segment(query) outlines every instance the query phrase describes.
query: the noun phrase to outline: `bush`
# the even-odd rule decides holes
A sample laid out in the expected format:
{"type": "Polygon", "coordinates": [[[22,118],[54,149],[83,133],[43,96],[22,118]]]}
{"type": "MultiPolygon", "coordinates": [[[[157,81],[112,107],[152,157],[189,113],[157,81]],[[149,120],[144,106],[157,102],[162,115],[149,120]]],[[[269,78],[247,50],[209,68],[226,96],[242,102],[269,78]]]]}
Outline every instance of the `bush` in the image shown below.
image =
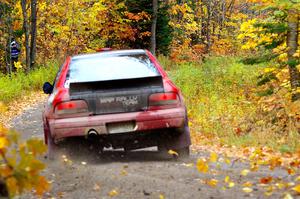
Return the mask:
{"type": "Polygon", "coordinates": [[[23,72],[25,71],[20,71],[11,75],[11,76],[7,75],[3,76],[5,75],[0,76],[0,101],[4,102],[6,104],[10,103],[13,100],[19,98],[24,95],[25,95],[29,92],[35,90],[41,90],[43,83],[46,81],[52,82],[54,79],[58,69],[58,64],[56,63],[52,63],[45,66],[43,67],[39,67],[33,70],[29,73],[23,72]]]}

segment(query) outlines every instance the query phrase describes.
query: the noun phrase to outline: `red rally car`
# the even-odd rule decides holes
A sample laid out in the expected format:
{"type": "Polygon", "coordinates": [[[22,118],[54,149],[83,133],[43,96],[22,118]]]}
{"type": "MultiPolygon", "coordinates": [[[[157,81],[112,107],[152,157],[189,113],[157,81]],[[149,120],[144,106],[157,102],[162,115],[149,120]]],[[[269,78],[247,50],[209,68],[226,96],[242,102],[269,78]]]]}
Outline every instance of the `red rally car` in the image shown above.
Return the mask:
{"type": "Polygon", "coordinates": [[[115,149],[122,148],[129,150],[157,146],[159,151],[165,151],[171,149],[183,156],[189,155],[190,137],[186,108],[180,91],[168,77],[154,56],[148,50],[116,50],[68,57],[59,70],[53,85],[48,82],[44,83],[43,90],[49,97],[43,113],[44,137],[50,154],[61,139],[72,137],[80,137],[92,140],[98,144],[100,148],[111,147],[115,149]]]}

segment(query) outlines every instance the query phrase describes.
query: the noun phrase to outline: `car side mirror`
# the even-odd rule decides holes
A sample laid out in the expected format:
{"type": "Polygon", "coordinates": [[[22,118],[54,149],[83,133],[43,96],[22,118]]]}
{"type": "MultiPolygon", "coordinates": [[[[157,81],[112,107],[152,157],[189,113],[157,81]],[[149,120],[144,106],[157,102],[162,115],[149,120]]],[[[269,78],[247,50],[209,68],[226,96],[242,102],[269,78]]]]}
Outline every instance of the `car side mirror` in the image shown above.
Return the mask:
{"type": "Polygon", "coordinates": [[[43,86],[43,92],[46,94],[51,94],[53,90],[53,85],[48,82],[45,82],[43,86]]]}

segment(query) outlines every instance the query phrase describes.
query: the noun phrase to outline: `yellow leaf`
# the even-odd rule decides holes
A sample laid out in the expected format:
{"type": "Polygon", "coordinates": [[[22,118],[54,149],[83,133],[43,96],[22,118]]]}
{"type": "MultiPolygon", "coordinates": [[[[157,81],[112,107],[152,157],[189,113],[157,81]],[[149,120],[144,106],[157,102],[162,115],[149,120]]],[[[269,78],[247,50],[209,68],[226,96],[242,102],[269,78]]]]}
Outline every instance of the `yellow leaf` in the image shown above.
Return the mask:
{"type": "Polygon", "coordinates": [[[129,175],[128,174],[128,172],[124,169],[122,169],[121,174],[123,176],[129,175]]]}
{"type": "Polygon", "coordinates": [[[176,151],[170,150],[169,149],[168,154],[172,155],[179,156],[179,155],[176,151]]]}
{"type": "Polygon", "coordinates": [[[247,176],[250,171],[247,169],[245,169],[241,171],[241,175],[243,176],[247,176]]]}
{"type": "Polygon", "coordinates": [[[219,180],[214,179],[210,179],[212,180],[207,181],[207,184],[212,187],[215,187],[217,185],[218,181],[219,180]]]}
{"type": "Polygon", "coordinates": [[[0,113],[3,113],[7,111],[7,107],[3,104],[5,103],[0,102],[0,113]]]}
{"type": "Polygon", "coordinates": [[[193,167],[194,165],[194,163],[186,163],[188,164],[184,163],[183,162],[183,166],[189,167],[193,167]]]}
{"type": "Polygon", "coordinates": [[[253,191],[253,189],[248,187],[244,187],[242,190],[247,193],[249,193],[253,191]]]}
{"type": "Polygon", "coordinates": [[[296,181],[300,181],[300,176],[299,176],[294,180],[296,181]]]}
{"type": "Polygon", "coordinates": [[[279,188],[277,189],[281,189],[285,187],[285,184],[283,183],[276,183],[275,185],[279,188]]]}
{"type": "Polygon", "coordinates": [[[235,183],[233,182],[229,182],[228,187],[232,188],[233,187],[235,186],[235,183]]]}
{"type": "Polygon", "coordinates": [[[225,163],[229,165],[230,163],[231,165],[231,161],[229,159],[225,159],[225,163]]]}
{"type": "Polygon", "coordinates": [[[283,199],[293,199],[293,198],[288,192],[284,197],[283,199]]]}
{"type": "Polygon", "coordinates": [[[5,137],[0,137],[0,150],[5,148],[8,144],[7,138],[5,137]]]}
{"type": "Polygon", "coordinates": [[[269,196],[270,196],[274,193],[271,191],[267,191],[269,192],[265,192],[264,195],[269,196]]]}
{"type": "Polygon", "coordinates": [[[115,189],[114,189],[110,191],[108,195],[111,197],[117,196],[119,194],[117,190],[115,189]]]}
{"type": "Polygon", "coordinates": [[[198,159],[197,163],[196,167],[197,166],[198,171],[203,173],[207,173],[209,169],[209,167],[207,163],[204,159],[198,159]]]}
{"type": "Polygon", "coordinates": [[[230,181],[230,177],[228,176],[226,176],[224,180],[224,182],[229,183],[230,181]]]}
{"type": "Polygon", "coordinates": [[[39,176],[39,182],[35,188],[36,192],[36,194],[40,196],[43,195],[44,192],[48,191],[50,187],[48,182],[44,176],[39,176]]]}
{"type": "Polygon", "coordinates": [[[10,194],[13,195],[17,194],[19,193],[19,189],[18,184],[16,178],[12,177],[11,177],[7,179],[6,182],[7,187],[10,194]]]}
{"type": "Polygon", "coordinates": [[[245,187],[251,187],[252,185],[252,183],[248,181],[249,182],[246,182],[242,185],[245,187]]]}
{"type": "Polygon", "coordinates": [[[294,190],[296,192],[298,193],[296,194],[300,194],[300,184],[297,185],[291,189],[294,190]]]}
{"type": "Polygon", "coordinates": [[[159,197],[159,199],[165,199],[164,195],[162,194],[160,194],[159,197]]]}
{"type": "Polygon", "coordinates": [[[215,152],[212,152],[210,155],[210,162],[217,162],[218,156],[215,152]]]}
{"type": "Polygon", "coordinates": [[[14,66],[18,69],[22,68],[21,62],[15,62],[14,66]]]}

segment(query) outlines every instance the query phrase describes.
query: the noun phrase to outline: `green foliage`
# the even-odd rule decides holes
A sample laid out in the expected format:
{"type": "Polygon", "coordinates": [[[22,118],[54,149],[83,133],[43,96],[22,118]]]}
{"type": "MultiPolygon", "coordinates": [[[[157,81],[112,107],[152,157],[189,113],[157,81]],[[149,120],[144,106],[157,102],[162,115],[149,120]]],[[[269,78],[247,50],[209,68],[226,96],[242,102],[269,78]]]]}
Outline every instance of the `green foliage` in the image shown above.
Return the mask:
{"type": "Polygon", "coordinates": [[[260,52],[262,53],[258,53],[254,55],[248,55],[248,56],[241,59],[240,61],[244,64],[248,65],[252,65],[256,64],[265,63],[270,61],[275,58],[276,58],[276,55],[273,54],[269,52],[260,52]]]}
{"type": "MultiPolygon", "coordinates": [[[[266,63],[249,65],[242,64],[239,58],[225,57],[209,57],[204,64],[179,64],[170,68],[170,76],[180,88],[185,98],[185,101],[188,107],[188,111],[194,145],[205,138],[211,138],[216,139],[222,143],[227,145],[244,146],[268,146],[276,150],[280,150],[279,142],[288,146],[293,151],[299,149],[299,143],[300,135],[291,131],[283,133],[281,127],[277,127],[277,122],[272,120],[276,114],[263,111],[265,104],[260,105],[258,94],[263,95],[270,95],[274,90],[267,88],[263,91],[257,91],[257,78],[265,69],[266,63]]],[[[274,103],[278,100],[272,101],[269,100],[270,107],[274,107],[274,103]]],[[[286,125],[287,121],[279,121],[286,125]]],[[[281,111],[288,111],[281,108],[281,111]]],[[[167,63],[164,59],[160,59],[167,63]]],[[[292,108],[290,110],[298,110],[292,108]]]]}
{"type": "Polygon", "coordinates": [[[22,71],[20,71],[17,73],[10,75],[12,76],[6,75],[0,75],[0,101],[5,102],[3,103],[8,103],[20,97],[28,92],[30,92],[34,90],[41,90],[42,88],[43,83],[46,81],[52,82],[58,69],[58,64],[56,63],[50,63],[45,67],[36,68],[29,73],[28,74],[22,71]]]}
{"type": "Polygon", "coordinates": [[[161,3],[159,4],[161,4],[159,9],[157,23],[157,31],[156,35],[157,45],[157,51],[162,54],[167,55],[169,54],[170,49],[170,45],[173,38],[172,33],[172,28],[169,24],[170,19],[168,13],[169,7],[167,4],[161,3]]]}
{"type": "Polygon", "coordinates": [[[266,74],[259,76],[258,79],[257,86],[261,86],[271,81],[271,80],[275,80],[277,79],[275,75],[272,73],[266,73],[266,74]]]}
{"type": "Polygon", "coordinates": [[[189,110],[189,115],[192,119],[192,123],[199,125],[200,129],[196,132],[202,132],[207,135],[215,134],[219,136],[228,136],[228,134],[233,134],[233,126],[238,124],[243,117],[254,113],[255,106],[247,102],[248,87],[255,86],[257,76],[261,67],[256,65],[250,66],[245,65],[239,62],[237,58],[221,57],[215,57],[213,58],[208,58],[207,62],[199,66],[192,64],[179,65],[177,69],[171,72],[171,77],[181,89],[186,99],[189,110]]]}

